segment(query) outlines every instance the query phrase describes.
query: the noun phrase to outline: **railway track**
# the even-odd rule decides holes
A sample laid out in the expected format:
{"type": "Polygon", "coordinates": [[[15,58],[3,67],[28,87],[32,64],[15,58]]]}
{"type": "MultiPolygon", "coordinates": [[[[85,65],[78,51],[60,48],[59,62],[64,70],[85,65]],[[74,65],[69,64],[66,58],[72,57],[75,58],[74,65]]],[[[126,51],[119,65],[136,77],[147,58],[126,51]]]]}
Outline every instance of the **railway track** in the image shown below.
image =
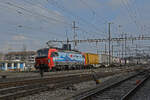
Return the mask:
{"type": "Polygon", "coordinates": [[[74,78],[78,79],[79,78],[86,78],[91,79],[90,76],[91,75],[85,74],[81,75],[75,75],[67,76],[57,77],[43,78],[34,79],[24,80],[19,81],[7,82],[0,82],[0,89],[11,87],[20,86],[34,84],[38,84],[36,83],[41,84],[53,84],[59,82],[65,81],[68,80],[72,80],[74,78]]]}
{"type": "MultiPolygon", "coordinates": [[[[5,78],[0,78],[0,83],[3,82],[10,82],[19,81],[32,79],[36,79],[40,78],[40,74],[38,73],[26,73],[24,74],[23,72],[23,75],[19,73],[17,75],[15,72],[15,75],[8,73],[10,74],[6,73],[2,73],[4,74],[0,74],[0,77],[5,76],[7,77],[5,78]]],[[[48,72],[44,73],[44,78],[54,77],[58,76],[56,77],[60,76],[63,77],[61,76],[75,75],[79,74],[77,75],[84,74],[91,74],[91,69],[86,69],[88,70],[83,70],[69,71],[53,72],[48,72]]],[[[118,73],[120,70],[120,72],[124,70],[125,71],[132,71],[133,69],[128,68],[124,69],[121,67],[116,69],[114,69],[116,70],[107,68],[105,69],[106,68],[92,69],[97,72],[105,73],[105,71],[110,72],[114,72],[114,71],[118,73]]]]}
{"type": "MultiPolygon", "coordinates": [[[[11,82],[1,82],[0,85],[0,100],[12,100],[17,98],[22,97],[33,94],[36,94],[40,92],[52,90],[59,88],[68,87],[72,85],[73,84],[74,84],[87,81],[93,80],[93,78],[91,74],[79,74],[81,75],[76,75],[61,77],[44,78],[31,80],[26,80],[11,82]]],[[[96,74],[100,77],[104,77],[112,75],[114,75],[114,73],[109,73],[104,76],[105,75],[96,74]]]]}
{"type": "Polygon", "coordinates": [[[136,90],[144,84],[146,80],[148,80],[150,78],[149,71],[145,70],[147,71],[144,71],[130,75],[127,77],[123,77],[119,79],[114,79],[113,82],[111,82],[109,81],[104,84],[100,84],[100,85],[93,89],[91,89],[87,91],[85,91],[81,93],[79,93],[72,97],[67,99],[68,100],[127,100],[134,94],[136,90]]]}
{"type": "Polygon", "coordinates": [[[127,93],[128,94],[124,96],[122,100],[150,100],[150,94],[149,96],[150,88],[150,76],[147,76],[147,78],[144,78],[137,86],[127,93]]]}
{"type": "MultiPolygon", "coordinates": [[[[22,97],[29,95],[34,94],[41,92],[55,89],[61,87],[65,86],[67,85],[65,84],[70,85],[74,83],[77,83],[82,81],[89,80],[89,76],[87,79],[86,77],[88,76],[84,76],[80,78],[80,76],[78,76],[70,77],[72,76],[58,79],[45,79],[29,81],[16,82],[15,84],[15,82],[7,84],[3,84],[3,86],[2,88],[1,86],[0,93],[0,100],[12,100],[17,98],[22,97]],[[78,80],[81,79],[83,80],[78,80]],[[15,85],[17,86],[14,86],[15,85]]],[[[0,85],[2,86],[2,84],[0,85]]]]}
{"type": "MultiPolygon", "coordinates": [[[[93,76],[90,74],[76,74],[78,75],[61,76],[57,77],[43,78],[33,79],[17,81],[9,82],[0,82],[0,100],[11,100],[29,95],[36,94],[40,92],[52,90],[59,88],[68,87],[73,85],[71,84],[75,84],[87,81],[93,80],[93,76]]],[[[116,74],[116,72],[106,73],[105,74],[97,73],[98,78],[105,77],[116,74]]]]}
{"type": "MultiPolygon", "coordinates": [[[[79,74],[91,74],[91,70],[86,70],[82,71],[80,70],[78,71],[70,71],[56,72],[47,72],[44,74],[44,78],[60,76],[76,75],[79,74]]],[[[17,81],[26,80],[38,78],[40,77],[40,74],[38,73],[39,74],[35,73],[25,73],[27,74],[22,77],[19,77],[15,76],[17,77],[7,78],[7,76],[10,76],[5,73],[4,75],[0,75],[2,77],[2,76],[6,76],[6,78],[1,78],[0,77],[0,82],[8,82],[12,81],[10,82],[17,81]],[[34,75],[35,74],[37,75],[34,75]]]]}

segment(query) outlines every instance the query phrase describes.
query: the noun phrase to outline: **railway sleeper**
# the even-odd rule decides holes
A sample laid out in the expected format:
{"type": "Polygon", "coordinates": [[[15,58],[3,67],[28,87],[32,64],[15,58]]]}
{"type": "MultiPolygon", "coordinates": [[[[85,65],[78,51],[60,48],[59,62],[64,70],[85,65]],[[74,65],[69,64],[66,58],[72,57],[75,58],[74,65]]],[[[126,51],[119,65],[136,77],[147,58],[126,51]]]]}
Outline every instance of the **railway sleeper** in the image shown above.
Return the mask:
{"type": "Polygon", "coordinates": [[[0,96],[0,100],[16,100],[18,98],[26,96],[37,93],[45,91],[48,91],[49,89],[49,87],[40,87],[36,88],[27,90],[18,91],[14,93],[10,93],[3,95],[0,96]]]}
{"type": "Polygon", "coordinates": [[[17,91],[26,90],[37,88],[42,86],[44,86],[40,84],[34,85],[36,84],[32,85],[27,85],[23,86],[13,87],[8,88],[0,89],[0,94],[3,95],[9,93],[13,93],[17,91]]]}

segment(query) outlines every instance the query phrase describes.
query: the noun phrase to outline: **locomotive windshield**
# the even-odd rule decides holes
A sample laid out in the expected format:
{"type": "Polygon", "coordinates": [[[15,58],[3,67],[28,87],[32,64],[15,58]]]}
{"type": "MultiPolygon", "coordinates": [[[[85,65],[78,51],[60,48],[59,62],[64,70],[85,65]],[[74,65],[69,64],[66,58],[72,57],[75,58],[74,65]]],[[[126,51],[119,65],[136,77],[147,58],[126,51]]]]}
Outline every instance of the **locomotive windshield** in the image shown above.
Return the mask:
{"type": "Polygon", "coordinates": [[[55,57],[59,56],[57,52],[52,52],[51,55],[51,57],[55,57]]]}
{"type": "Polygon", "coordinates": [[[37,51],[37,57],[48,57],[48,53],[49,49],[48,48],[46,49],[41,49],[37,51]]]}

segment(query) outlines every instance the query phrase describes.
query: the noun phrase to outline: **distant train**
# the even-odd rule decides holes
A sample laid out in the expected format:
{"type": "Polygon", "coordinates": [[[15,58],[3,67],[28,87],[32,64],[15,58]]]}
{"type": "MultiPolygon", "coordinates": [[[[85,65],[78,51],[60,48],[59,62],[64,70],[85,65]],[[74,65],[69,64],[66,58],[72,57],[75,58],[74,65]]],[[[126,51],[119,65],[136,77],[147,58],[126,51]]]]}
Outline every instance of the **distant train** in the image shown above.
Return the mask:
{"type": "Polygon", "coordinates": [[[58,48],[44,48],[37,51],[37,56],[35,60],[36,64],[35,62],[35,68],[38,69],[42,69],[46,71],[53,70],[58,70],[75,69],[82,69],[86,68],[97,67],[101,65],[99,64],[107,64],[108,62],[108,56],[104,55],[93,54],[91,53],[87,53],[71,50],[65,50],[58,48]]]}

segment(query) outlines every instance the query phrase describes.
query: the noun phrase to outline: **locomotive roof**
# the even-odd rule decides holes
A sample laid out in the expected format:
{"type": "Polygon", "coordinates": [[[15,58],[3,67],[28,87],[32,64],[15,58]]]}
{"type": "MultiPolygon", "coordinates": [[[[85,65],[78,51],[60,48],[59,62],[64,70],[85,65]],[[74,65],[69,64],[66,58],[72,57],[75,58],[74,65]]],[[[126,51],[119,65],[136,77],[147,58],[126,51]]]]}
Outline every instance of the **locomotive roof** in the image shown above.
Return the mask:
{"type": "Polygon", "coordinates": [[[39,50],[52,49],[56,49],[63,52],[73,52],[82,53],[80,51],[76,50],[67,50],[60,48],[55,47],[51,48],[43,48],[38,50],[39,52],[39,50]]]}

